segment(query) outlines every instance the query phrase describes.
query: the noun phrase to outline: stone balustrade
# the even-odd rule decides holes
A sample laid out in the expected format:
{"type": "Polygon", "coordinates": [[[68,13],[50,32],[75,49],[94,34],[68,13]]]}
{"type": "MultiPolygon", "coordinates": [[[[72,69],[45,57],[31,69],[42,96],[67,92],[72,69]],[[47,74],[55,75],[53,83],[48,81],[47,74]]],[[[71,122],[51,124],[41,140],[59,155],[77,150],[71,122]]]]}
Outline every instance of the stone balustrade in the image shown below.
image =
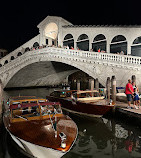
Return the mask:
{"type": "MultiPolygon", "coordinates": [[[[108,53],[97,52],[93,52],[77,50],[66,49],[50,47],[45,48],[32,51],[27,52],[21,56],[20,56],[13,60],[9,61],[10,62],[4,65],[0,68],[1,70],[4,69],[14,63],[16,64],[19,61],[17,60],[19,57],[20,61],[22,58],[33,56],[40,56],[44,54],[45,55],[49,55],[53,57],[57,57],[56,56],[59,58],[63,57],[69,60],[69,59],[72,60],[72,59],[77,61],[80,62],[80,61],[83,62],[95,63],[96,62],[100,64],[101,64],[105,63],[109,65],[111,64],[115,65],[119,64],[120,66],[133,67],[140,69],[141,67],[141,57],[124,55],[108,53]]],[[[2,61],[6,59],[2,58],[0,61],[0,63],[4,63],[4,61],[2,61]]]]}

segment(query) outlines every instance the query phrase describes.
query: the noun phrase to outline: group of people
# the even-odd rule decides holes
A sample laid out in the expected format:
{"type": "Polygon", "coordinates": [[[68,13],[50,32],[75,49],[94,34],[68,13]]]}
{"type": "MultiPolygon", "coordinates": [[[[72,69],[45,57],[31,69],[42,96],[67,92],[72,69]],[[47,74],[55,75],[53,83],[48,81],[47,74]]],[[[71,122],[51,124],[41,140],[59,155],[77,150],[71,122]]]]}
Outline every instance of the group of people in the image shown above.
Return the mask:
{"type": "Polygon", "coordinates": [[[127,97],[128,106],[126,107],[129,109],[131,109],[131,102],[133,99],[133,104],[135,108],[135,109],[139,109],[140,102],[139,95],[139,91],[138,87],[137,87],[135,82],[133,81],[132,83],[131,79],[129,79],[127,85],[126,83],[125,93],[127,97]]]}

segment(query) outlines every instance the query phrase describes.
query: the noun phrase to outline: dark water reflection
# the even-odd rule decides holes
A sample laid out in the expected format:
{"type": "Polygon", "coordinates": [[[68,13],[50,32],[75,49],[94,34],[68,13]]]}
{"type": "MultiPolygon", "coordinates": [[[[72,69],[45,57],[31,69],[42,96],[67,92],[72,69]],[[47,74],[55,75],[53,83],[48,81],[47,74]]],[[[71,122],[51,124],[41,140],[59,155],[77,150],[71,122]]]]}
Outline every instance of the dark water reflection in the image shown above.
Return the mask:
{"type": "MultiPolygon", "coordinates": [[[[80,118],[80,117],[69,114],[71,118],[75,121],[78,126],[79,130],[79,132],[77,140],[70,152],[63,156],[63,158],[141,158],[141,128],[139,124],[135,125],[131,124],[125,120],[113,119],[105,119],[107,118],[88,120],[90,119],[80,118]]],[[[29,158],[21,151],[19,151],[19,149],[15,143],[12,140],[4,128],[2,124],[0,127],[0,158],[29,158]]],[[[26,95],[35,95],[41,97],[45,97],[48,93],[52,92],[53,89],[40,88],[36,89],[14,90],[5,92],[5,98],[8,98],[9,96],[26,95]]]]}

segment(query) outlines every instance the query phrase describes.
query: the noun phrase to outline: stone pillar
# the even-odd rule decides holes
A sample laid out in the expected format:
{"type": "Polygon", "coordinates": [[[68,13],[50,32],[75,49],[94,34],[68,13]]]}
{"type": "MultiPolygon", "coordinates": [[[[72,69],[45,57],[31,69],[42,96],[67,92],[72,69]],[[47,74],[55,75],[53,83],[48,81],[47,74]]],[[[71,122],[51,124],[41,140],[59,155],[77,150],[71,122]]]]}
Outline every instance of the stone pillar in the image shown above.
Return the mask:
{"type": "Polygon", "coordinates": [[[94,89],[94,79],[89,79],[89,89],[92,90],[94,89]]]}
{"type": "Polygon", "coordinates": [[[52,46],[52,39],[50,38],[48,38],[48,45],[51,46],[52,46]]]}
{"type": "Polygon", "coordinates": [[[80,81],[78,79],[77,84],[77,89],[79,92],[80,88],[80,81]]]}
{"type": "Polygon", "coordinates": [[[107,53],[110,53],[110,43],[109,39],[107,39],[106,50],[107,53]]]}
{"type": "Polygon", "coordinates": [[[3,106],[2,108],[3,104],[3,87],[1,79],[0,81],[0,121],[1,119],[2,114],[2,110],[3,106]]]}
{"type": "Polygon", "coordinates": [[[136,82],[136,77],[137,76],[133,75],[132,75],[131,79],[132,77],[132,82],[136,82]]]}
{"type": "Polygon", "coordinates": [[[110,102],[110,77],[107,77],[106,86],[106,92],[108,103],[110,102]]]}
{"type": "Polygon", "coordinates": [[[99,91],[99,83],[98,78],[96,78],[95,83],[95,89],[99,91]]]}
{"type": "Polygon", "coordinates": [[[127,45],[127,55],[131,55],[131,51],[132,41],[128,40],[127,45]]]}
{"type": "Polygon", "coordinates": [[[75,39],[74,40],[74,48],[76,51],[77,47],[77,43],[75,39]]]}
{"type": "Polygon", "coordinates": [[[115,103],[116,101],[116,80],[115,76],[112,76],[111,83],[111,89],[112,87],[111,93],[111,97],[113,102],[115,103]]]}

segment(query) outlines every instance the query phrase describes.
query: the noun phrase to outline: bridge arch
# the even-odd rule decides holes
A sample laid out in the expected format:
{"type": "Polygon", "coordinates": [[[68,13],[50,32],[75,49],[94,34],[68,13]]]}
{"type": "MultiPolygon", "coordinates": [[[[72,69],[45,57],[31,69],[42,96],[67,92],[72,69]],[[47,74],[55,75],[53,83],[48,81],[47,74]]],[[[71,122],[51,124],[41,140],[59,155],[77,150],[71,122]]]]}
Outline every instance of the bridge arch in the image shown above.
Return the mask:
{"type": "Polygon", "coordinates": [[[7,59],[4,63],[4,65],[8,63],[8,61],[7,59]]]}
{"type": "Polygon", "coordinates": [[[94,39],[92,44],[92,48],[94,52],[97,52],[100,47],[100,50],[106,51],[106,45],[107,41],[106,43],[106,37],[102,34],[97,35],[94,39]]]}
{"type": "Polygon", "coordinates": [[[137,56],[141,57],[141,36],[137,37],[133,42],[131,48],[131,55],[136,56],[137,56]]]}
{"type": "Polygon", "coordinates": [[[82,34],[78,37],[77,42],[77,48],[81,50],[88,51],[89,51],[89,39],[88,35],[84,34],[82,34]]]}
{"type": "Polygon", "coordinates": [[[55,22],[51,22],[49,23],[45,26],[44,33],[45,37],[48,38],[46,37],[53,39],[53,40],[57,39],[58,33],[58,27],[56,23],[55,22]]]}
{"type": "Polygon", "coordinates": [[[127,42],[126,38],[122,35],[118,35],[114,37],[111,42],[110,47],[110,52],[113,53],[120,53],[122,50],[126,56],[127,52],[127,42]]]}
{"type": "Polygon", "coordinates": [[[67,34],[64,38],[63,42],[63,46],[69,46],[69,48],[74,47],[74,39],[72,34],[67,34]]]}
{"type": "Polygon", "coordinates": [[[30,48],[28,47],[26,48],[25,49],[24,53],[30,51],[30,48]]]}
{"type": "Polygon", "coordinates": [[[11,56],[10,60],[14,60],[16,58],[13,56],[11,56]]]}
{"type": "Polygon", "coordinates": [[[39,47],[39,43],[37,42],[36,41],[33,45],[34,49],[35,48],[39,47]]]}
{"type": "Polygon", "coordinates": [[[20,52],[18,52],[17,57],[22,55],[22,53],[20,52]]]}

